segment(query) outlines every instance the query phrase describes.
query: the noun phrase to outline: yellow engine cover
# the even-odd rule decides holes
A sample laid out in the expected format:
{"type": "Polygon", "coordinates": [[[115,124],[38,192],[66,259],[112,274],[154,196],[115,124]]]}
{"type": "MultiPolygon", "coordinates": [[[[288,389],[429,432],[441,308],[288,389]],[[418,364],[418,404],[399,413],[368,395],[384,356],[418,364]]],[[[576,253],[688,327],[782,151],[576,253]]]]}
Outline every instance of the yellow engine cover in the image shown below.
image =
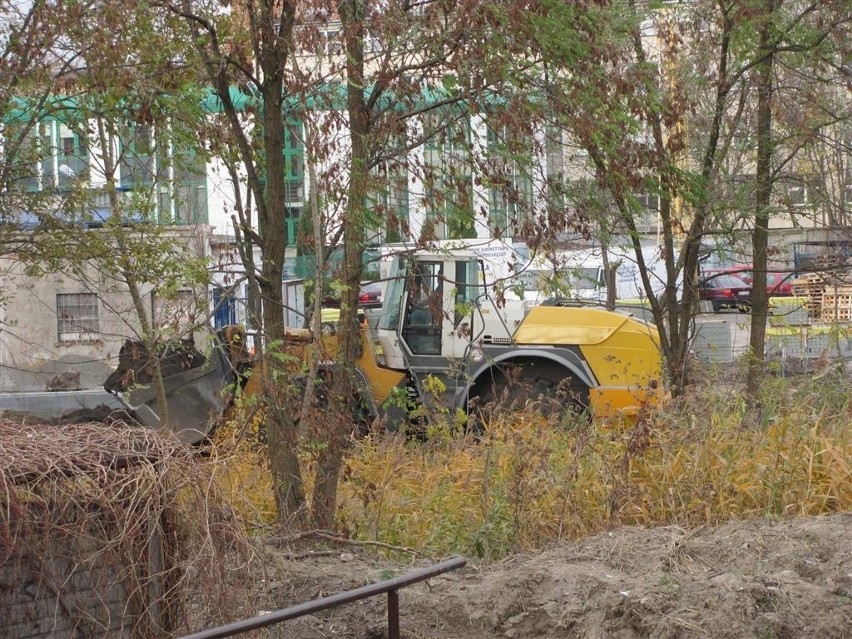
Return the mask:
{"type": "Polygon", "coordinates": [[[519,345],[577,346],[598,382],[598,386],[589,389],[593,412],[599,416],[637,413],[645,406],[659,403],[665,395],[662,360],[659,343],[659,335],[655,326],[627,315],[596,308],[540,306],[531,310],[516,332],[515,339],[519,345]]]}

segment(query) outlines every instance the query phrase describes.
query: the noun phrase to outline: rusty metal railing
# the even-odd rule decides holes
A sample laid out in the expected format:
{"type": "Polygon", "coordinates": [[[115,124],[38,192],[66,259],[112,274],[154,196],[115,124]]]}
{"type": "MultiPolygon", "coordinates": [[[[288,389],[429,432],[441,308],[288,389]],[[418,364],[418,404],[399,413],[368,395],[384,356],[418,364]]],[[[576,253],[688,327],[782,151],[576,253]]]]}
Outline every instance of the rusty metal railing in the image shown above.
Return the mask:
{"type": "Polygon", "coordinates": [[[394,578],[279,610],[182,637],[181,639],[214,639],[225,638],[266,627],[305,615],[386,593],[388,597],[387,621],[388,621],[388,639],[400,639],[399,620],[399,602],[398,591],[407,586],[462,567],[466,565],[466,558],[459,556],[455,556],[432,566],[416,570],[394,578]]]}

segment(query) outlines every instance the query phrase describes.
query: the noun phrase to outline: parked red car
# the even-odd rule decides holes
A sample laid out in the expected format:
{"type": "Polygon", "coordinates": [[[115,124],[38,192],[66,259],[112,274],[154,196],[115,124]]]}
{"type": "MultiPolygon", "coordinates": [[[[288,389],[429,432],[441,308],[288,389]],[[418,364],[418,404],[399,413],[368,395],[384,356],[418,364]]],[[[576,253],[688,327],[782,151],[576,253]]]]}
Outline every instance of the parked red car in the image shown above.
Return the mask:
{"type": "Polygon", "coordinates": [[[767,275],[767,292],[770,297],[793,296],[793,287],[792,282],[794,277],[794,273],[778,272],[769,272],[767,275]]]}
{"type": "MultiPolygon", "coordinates": [[[[793,292],[792,281],[795,274],[786,272],[767,272],[766,277],[766,283],[767,293],[769,297],[793,296],[793,292]]],[[[753,275],[751,271],[739,273],[730,273],[741,279],[749,285],[753,285],[753,275]]]]}
{"type": "Polygon", "coordinates": [[[381,306],[382,302],[383,289],[382,285],[376,282],[362,282],[360,291],[359,292],[359,305],[362,307],[367,307],[372,308],[381,306]]]}
{"type": "Polygon", "coordinates": [[[722,274],[708,276],[700,282],[699,290],[700,300],[708,300],[712,302],[714,312],[718,312],[724,308],[735,308],[742,312],[749,312],[751,308],[752,287],[740,278],[733,275],[722,274]]]}
{"type": "MultiPolygon", "coordinates": [[[[767,293],[769,297],[793,296],[793,292],[792,281],[794,277],[794,273],[784,272],[767,272],[766,281],[767,293]]],[[[749,266],[745,267],[741,266],[715,269],[704,272],[704,277],[708,279],[714,276],[718,276],[723,274],[733,276],[738,278],[750,286],[753,284],[753,274],[749,266]]]]}

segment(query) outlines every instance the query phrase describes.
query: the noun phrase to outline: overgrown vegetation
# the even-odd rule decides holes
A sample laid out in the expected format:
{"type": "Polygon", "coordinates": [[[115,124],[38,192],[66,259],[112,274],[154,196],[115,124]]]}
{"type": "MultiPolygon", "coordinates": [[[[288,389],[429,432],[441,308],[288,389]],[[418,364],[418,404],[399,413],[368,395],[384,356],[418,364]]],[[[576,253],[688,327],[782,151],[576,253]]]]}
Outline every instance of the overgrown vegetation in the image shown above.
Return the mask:
{"type": "MultiPolygon", "coordinates": [[[[432,428],[428,442],[413,441],[395,433],[376,433],[355,442],[347,458],[340,489],[339,530],[354,539],[368,540],[436,556],[456,552],[488,558],[541,547],[555,540],[575,538],[626,525],[695,525],[720,523],[733,518],[812,515],[852,509],[852,438],[848,426],[851,411],[848,379],[843,371],[828,371],[808,379],[770,379],[762,386],[760,423],[751,422],[744,395],[731,380],[714,379],[692,387],[689,394],[656,413],[632,423],[580,423],[574,429],[557,428],[531,410],[521,413],[495,409],[481,439],[452,428],[432,428]]],[[[239,443],[229,465],[233,489],[266,509],[271,502],[266,475],[258,470],[257,444],[239,443]]],[[[307,469],[312,455],[304,453],[307,469]]]]}
{"type": "Polygon", "coordinates": [[[0,419],[0,594],[0,615],[4,620],[4,636],[105,636],[160,637],[183,633],[253,614],[251,586],[259,581],[254,549],[212,477],[217,465],[208,463],[174,438],[121,423],[93,423],[61,426],[27,425],[0,419]]]}

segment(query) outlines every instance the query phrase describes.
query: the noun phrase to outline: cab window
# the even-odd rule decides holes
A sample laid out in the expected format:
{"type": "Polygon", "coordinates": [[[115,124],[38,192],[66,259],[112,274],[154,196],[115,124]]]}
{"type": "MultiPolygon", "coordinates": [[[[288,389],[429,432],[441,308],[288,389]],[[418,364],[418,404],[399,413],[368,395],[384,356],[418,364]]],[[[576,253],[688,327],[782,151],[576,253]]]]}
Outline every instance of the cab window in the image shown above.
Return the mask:
{"type": "Polygon", "coordinates": [[[454,318],[454,327],[458,327],[462,320],[470,314],[472,308],[485,293],[483,271],[481,262],[477,260],[456,262],[454,318]]]}
{"type": "Polygon", "coordinates": [[[441,354],[441,326],[443,319],[443,275],[441,262],[416,262],[410,269],[406,279],[405,312],[402,334],[412,353],[417,354],[441,354]]]}

